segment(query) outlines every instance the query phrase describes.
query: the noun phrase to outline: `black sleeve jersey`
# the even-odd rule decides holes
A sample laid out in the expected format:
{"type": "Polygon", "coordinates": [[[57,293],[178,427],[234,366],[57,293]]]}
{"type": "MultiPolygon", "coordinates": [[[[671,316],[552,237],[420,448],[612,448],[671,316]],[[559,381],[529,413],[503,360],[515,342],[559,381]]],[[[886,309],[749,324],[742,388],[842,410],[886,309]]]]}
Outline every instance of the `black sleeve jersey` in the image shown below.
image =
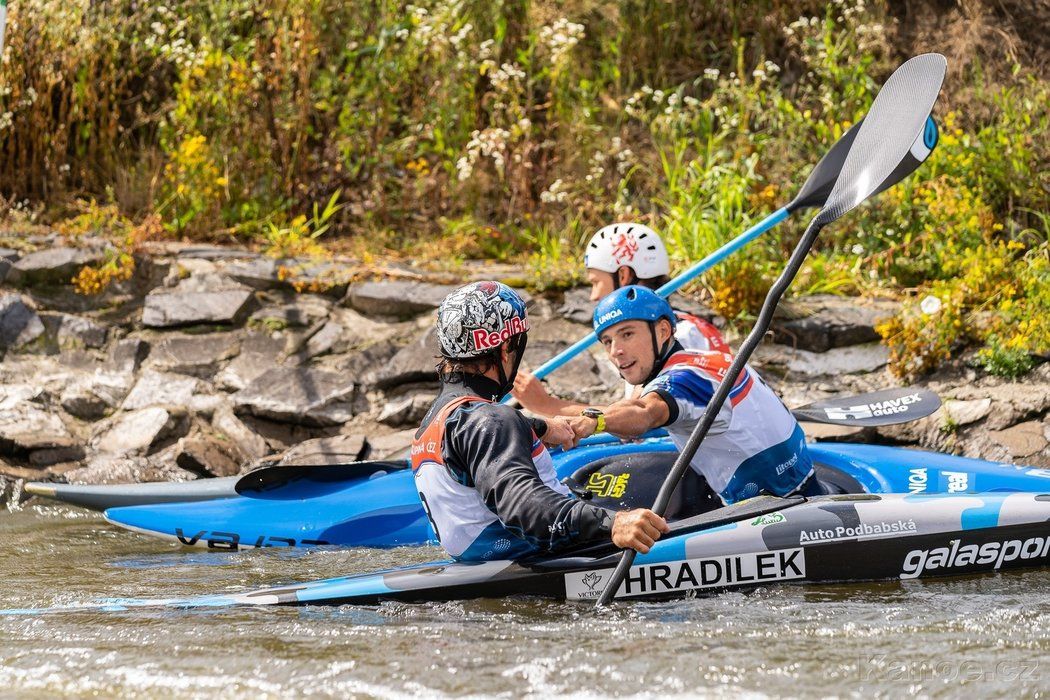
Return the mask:
{"type": "Polygon", "coordinates": [[[543,481],[533,460],[535,439],[533,424],[516,409],[501,404],[477,403],[456,411],[446,422],[444,454],[446,465],[462,483],[476,488],[487,506],[508,529],[545,551],[556,551],[579,543],[610,537],[613,513],[554,490],[543,481]]]}

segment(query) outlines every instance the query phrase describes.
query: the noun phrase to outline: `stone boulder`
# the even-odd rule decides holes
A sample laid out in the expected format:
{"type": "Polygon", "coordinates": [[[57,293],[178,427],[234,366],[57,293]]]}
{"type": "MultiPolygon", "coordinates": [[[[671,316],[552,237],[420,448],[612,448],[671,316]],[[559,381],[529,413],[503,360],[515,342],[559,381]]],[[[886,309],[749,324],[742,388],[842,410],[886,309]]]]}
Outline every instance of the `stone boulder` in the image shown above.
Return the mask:
{"type": "Polygon", "coordinates": [[[881,300],[862,300],[831,295],[814,295],[783,303],[772,324],[775,342],[814,352],[824,352],[832,348],[843,347],[876,341],[880,338],[873,328],[879,319],[891,316],[898,310],[898,303],[881,300]]]}
{"type": "Polygon", "coordinates": [[[101,348],[105,346],[108,335],[108,328],[90,319],[71,314],[61,313],[46,313],[41,315],[41,319],[60,347],[73,349],[84,348],[101,348]]]}
{"type": "Polygon", "coordinates": [[[153,406],[183,407],[189,404],[194,394],[198,391],[200,384],[197,379],[180,375],[163,373],[151,371],[144,371],[123,402],[122,410],[131,411],[153,406]]]}
{"type": "Polygon", "coordinates": [[[282,364],[285,358],[288,335],[278,332],[268,333],[249,331],[243,338],[240,344],[240,353],[234,358],[215,376],[214,381],[219,388],[228,391],[238,391],[243,389],[267,370],[282,364]]]}
{"type": "Polygon", "coordinates": [[[433,402],[434,394],[412,394],[400,398],[390,399],[386,402],[377,419],[381,423],[393,427],[418,426],[433,402]]]}
{"type": "Polygon", "coordinates": [[[367,440],[371,448],[370,459],[385,460],[408,458],[416,428],[409,428],[401,431],[376,436],[370,435],[367,440]]]}
{"type": "Polygon", "coordinates": [[[142,319],[143,324],[148,327],[163,328],[199,324],[238,324],[250,313],[254,298],[252,289],[222,276],[205,274],[180,281],[175,287],[154,289],[146,296],[142,319]]]}
{"type": "Polygon", "coordinates": [[[61,462],[80,459],[84,456],[83,446],[69,431],[58,415],[34,401],[42,397],[40,390],[26,385],[0,386],[0,454],[20,460],[24,460],[35,466],[44,466],[61,462]]]}
{"type": "Polygon", "coordinates": [[[150,352],[150,344],[140,338],[127,338],[117,342],[111,347],[107,367],[110,371],[126,373],[133,373],[137,371],[150,352]]]}
{"type": "Polygon", "coordinates": [[[120,455],[102,454],[94,457],[84,466],[64,473],[65,481],[71,484],[122,484],[166,481],[177,482],[192,480],[198,477],[194,474],[177,467],[169,456],[159,454],[153,457],[146,457],[135,455],[120,455]]]}
{"type": "Polygon", "coordinates": [[[988,434],[992,441],[1005,448],[1012,458],[1022,460],[1029,458],[1047,449],[1048,443],[1044,428],[1045,424],[1040,421],[1027,421],[1003,430],[992,431],[988,434]]]}
{"type": "Polygon", "coordinates": [[[807,377],[832,376],[874,372],[886,366],[889,359],[889,350],[878,342],[847,347],[833,348],[824,352],[813,352],[776,344],[766,344],[759,346],[754,356],[753,364],[764,366],[773,365],[784,368],[787,372],[807,377]]]}
{"type": "Polygon", "coordinates": [[[120,455],[146,452],[159,441],[172,435],[179,426],[180,420],[163,408],[156,406],[121,414],[99,433],[93,442],[93,446],[98,452],[114,455],[120,455]]]}
{"type": "Polygon", "coordinates": [[[435,310],[444,298],[457,287],[450,285],[445,285],[411,281],[392,280],[388,281],[371,281],[356,283],[348,288],[344,304],[364,314],[390,317],[407,318],[435,310]]]}
{"type": "Polygon", "coordinates": [[[42,336],[45,332],[45,326],[34,308],[19,295],[10,293],[0,295],[0,352],[9,349],[17,349],[30,343],[42,336]]]}
{"type": "Polygon", "coordinates": [[[302,295],[294,298],[288,303],[264,306],[253,313],[249,319],[249,325],[254,327],[269,328],[280,330],[287,327],[308,327],[328,317],[332,304],[328,299],[314,295],[302,295]]]}
{"type": "Polygon", "coordinates": [[[302,368],[275,367],[267,370],[243,389],[232,396],[237,414],[247,414],[274,421],[315,426],[330,426],[343,424],[354,415],[353,404],[356,388],[353,379],[331,372],[302,368]]]}
{"type": "Polygon", "coordinates": [[[206,477],[223,477],[235,475],[240,471],[242,457],[233,445],[215,436],[197,434],[179,439],[175,447],[175,464],[182,469],[206,477]]]}
{"type": "Polygon", "coordinates": [[[311,466],[341,464],[363,460],[368,458],[370,449],[368,443],[363,437],[355,435],[338,435],[333,437],[313,439],[303,442],[293,447],[280,456],[278,464],[311,466]]]}
{"type": "Polygon", "coordinates": [[[29,253],[23,256],[12,264],[5,280],[9,283],[22,286],[42,284],[70,284],[73,277],[86,265],[101,263],[104,259],[104,253],[102,249],[59,247],[29,253]]]}
{"type": "Polygon", "coordinates": [[[290,356],[295,363],[302,364],[315,357],[328,353],[334,349],[341,340],[344,329],[341,325],[333,321],[320,322],[306,332],[297,344],[290,356]]]}
{"type": "Polygon", "coordinates": [[[171,372],[203,378],[211,378],[218,370],[221,363],[237,355],[240,349],[240,335],[228,332],[195,335],[181,334],[167,336],[154,343],[146,366],[161,372],[171,372]]]}
{"type": "Polygon", "coordinates": [[[591,328],[593,319],[594,302],[590,302],[590,287],[576,287],[565,292],[563,302],[557,309],[558,315],[565,319],[591,328]]]}
{"type": "Polygon", "coordinates": [[[213,431],[234,446],[246,461],[259,459],[269,453],[269,448],[265,439],[256,433],[237,417],[231,408],[224,405],[213,413],[211,425],[213,431]]]}
{"type": "Polygon", "coordinates": [[[363,381],[366,385],[385,390],[400,385],[415,382],[437,381],[436,367],[439,354],[436,330],[432,327],[418,335],[394,355],[387,364],[370,373],[363,381]]]}
{"type": "Polygon", "coordinates": [[[65,386],[60,395],[60,403],[69,414],[83,420],[94,421],[103,417],[110,411],[118,407],[130,391],[133,378],[130,373],[112,372],[98,370],[92,373],[81,375],[65,386]]]}
{"type": "Polygon", "coordinates": [[[13,249],[0,247],[0,283],[4,282],[14,262],[18,260],[20,256],[20,252],[13,249]]]}

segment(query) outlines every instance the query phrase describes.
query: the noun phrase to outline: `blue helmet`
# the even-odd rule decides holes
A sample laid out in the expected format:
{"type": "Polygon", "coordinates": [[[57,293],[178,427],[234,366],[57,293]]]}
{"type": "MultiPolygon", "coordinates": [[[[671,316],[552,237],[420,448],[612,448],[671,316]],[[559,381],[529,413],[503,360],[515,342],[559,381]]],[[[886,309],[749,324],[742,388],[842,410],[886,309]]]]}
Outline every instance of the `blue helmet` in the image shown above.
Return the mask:
{"type": "Polygon", "coordinates": [[[630,320],[638,320],[654,323],[663,317],[670,322],[672,329],[676,326],[677,321],[673,310],[669,303],[649,288],[637,285],[631,285],[620,288],[600,301],[595,308],[593,316],[594,333],[599,336],[607,329],[619,323],[630,320]]]}

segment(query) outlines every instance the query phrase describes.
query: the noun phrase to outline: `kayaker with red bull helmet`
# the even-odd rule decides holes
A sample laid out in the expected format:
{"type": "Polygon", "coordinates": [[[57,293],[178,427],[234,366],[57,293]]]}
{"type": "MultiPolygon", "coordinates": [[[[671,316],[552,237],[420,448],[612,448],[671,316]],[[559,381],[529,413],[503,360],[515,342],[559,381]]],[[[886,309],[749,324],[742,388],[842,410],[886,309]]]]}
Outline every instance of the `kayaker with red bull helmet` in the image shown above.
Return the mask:
{"type": "Polygon", "coordinates": [[[564,418],[528,419],[517,410],[497,402],[510,390],[527,341],[529,324],[524,302],[512,289],[498,282],[475,282],[452,292],[439,306],[437,326],[441,357],[438,369],[442,390],[425,416],[413,442],[411,460],[420,499],[443,548],[456,559],[471,561],[518,558],[532,553],[556,551],[582,542],[611,538],[616,545],[646,552],[667,528],[666,521],[645,508],[615,513],[577,500],[558,479],[546,444],[573,445],[574,435],[564,418]]]}
{"type": "MultiPolygon", "coordinates": [[[[648,288],[627,285],[602,300],[594,310],[594,329],[607,353],[625,381],[643,386],[640,397],[625,399],[606,407],[586,409],[570,421],[578,438],[605,431],[623,437],[635,437],[655,428],[666,427],[673,442],[681,450],[706,409],[717,387],[733,362],[730,353],[685,350],[673,335],[677,319],[669,304],[648,288]]],[[[764,492],[781,496],[791,494],[818,495],[824,492],[816,478],[802,429],[790,412],[754,369],[746,365],[709,433],[690,463],[727,505],[764,492]]]]}
{"type": "MultiPolygon", "coordinates": [[[[588,282],[591,286],[590,301],[598,302],[622,287],[637,284],[655,290],[669,281],[670,263],[666,248],[660,236],[650,227],[636,223],[616,223],[602,228],[592,237],[586,249],[584,262],[588,282]]],[[[522,371],[518,375],[514,385],[513,395],[525,409],[540,415],[576,416],[587,405],[550,395],[542,382],[530,373],[522,371]]],[[[730,352],[730,348],[716,327],[705,319],[676,309],[675,339],[686,349],[730,352]]],[[[625,398],[637,394],[637,387],[625,383],[625,398]]]]}

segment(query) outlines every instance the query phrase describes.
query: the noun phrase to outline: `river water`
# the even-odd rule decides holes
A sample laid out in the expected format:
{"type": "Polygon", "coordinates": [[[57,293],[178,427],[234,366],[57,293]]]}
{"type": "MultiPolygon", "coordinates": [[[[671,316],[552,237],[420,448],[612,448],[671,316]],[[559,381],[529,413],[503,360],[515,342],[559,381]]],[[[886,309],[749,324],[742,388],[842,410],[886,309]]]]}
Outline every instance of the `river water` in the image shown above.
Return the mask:
{"type": "MultiPolygon", "coordinates": [[[[619,604],[597,616],[585,605],[525,599],[413,605],[393,603],[367,607],[78,612],[0,617],[0,696],[35,697],[340,697],[529,696],[776,697],[789,696],[896,697],[904,693],[938,697],[1014,697],[1050,695],[1050,570],[940,580],[812,587],[786,585],[675,602],[619,604]]],[[[442,558],[438,549],[362,550],[264,550],[235,553],[204,552],[121,531],[86,511],[58,506],[33,506],[17,512],[0,512],[0,608],[36,608],[84,603],[112,597],[164,597],[235,591],[442,558]]]]}

